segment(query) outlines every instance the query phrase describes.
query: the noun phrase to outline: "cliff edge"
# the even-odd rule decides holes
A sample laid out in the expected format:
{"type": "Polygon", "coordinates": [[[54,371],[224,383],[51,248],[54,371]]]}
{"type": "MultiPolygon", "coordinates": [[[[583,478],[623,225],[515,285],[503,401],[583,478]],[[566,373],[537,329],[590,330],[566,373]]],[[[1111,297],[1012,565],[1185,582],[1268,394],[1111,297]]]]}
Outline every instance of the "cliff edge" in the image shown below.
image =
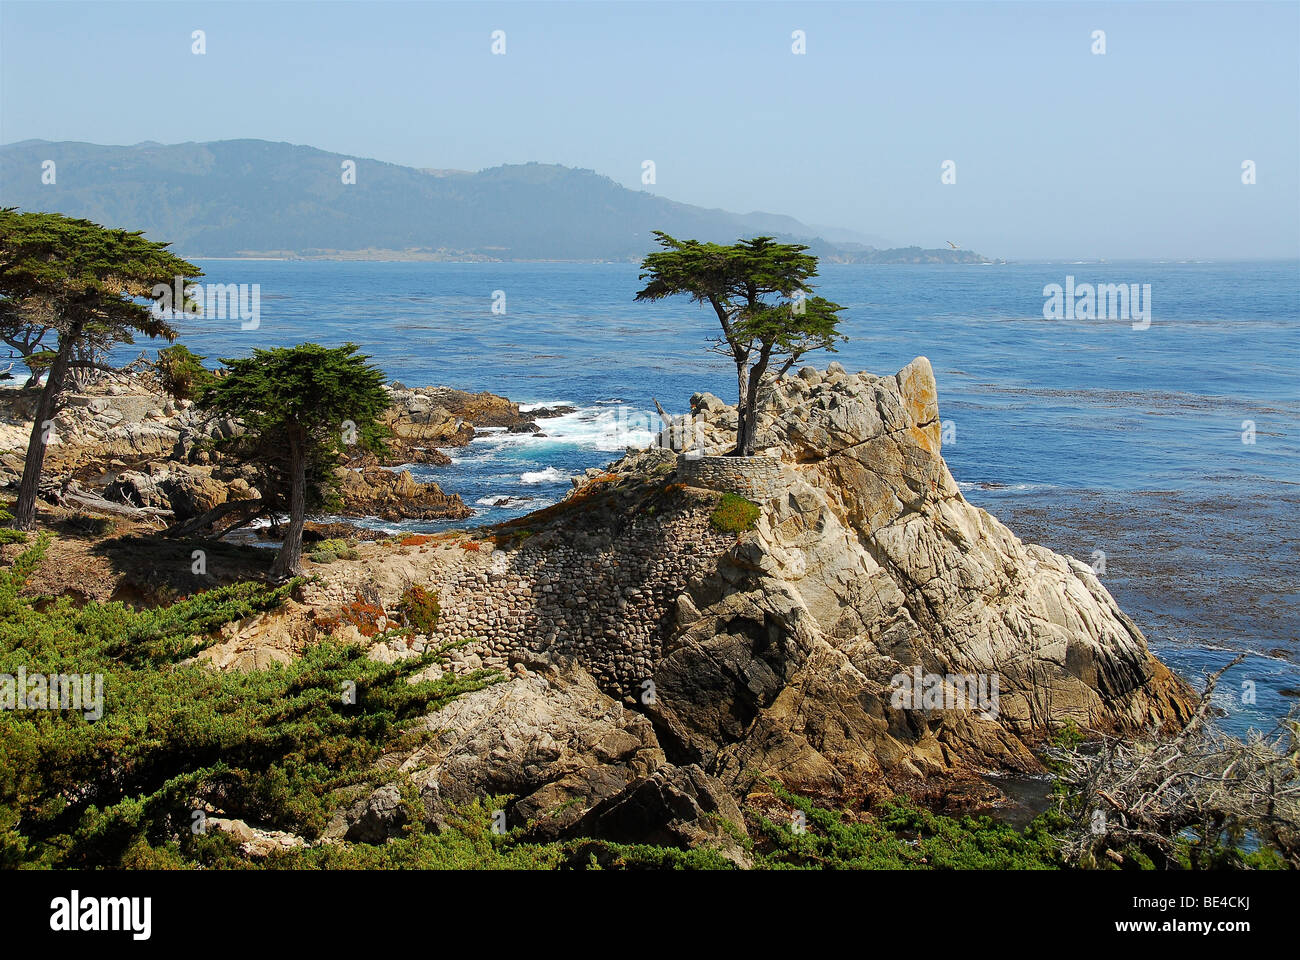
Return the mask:
{"type": "MultiPolygon", "coordinates": [[[[825,373],[807,368],[770,386],[760,418],[759,443],[775,468],[757,476],[709,476],[714,458],[683,459],[684,468],[715,486],[749,494],[763,506],[755,527],[722,558],[716,574],[691,583],[655,674],[657,704],[651,711],[664,736],[726,779],[742,783],[763,767],[804,788],[839,794],[865,782],[930,776],[964,766],[1037,768],[1030,746],[1068,720],[1088,731],[1179,725],[1189,717],[1186,689],[1149,651],[1140,630],[1120,609],[1088,565],[1022,541],[987,512],[966,502],[941,455],[941,427],[934,374],[923,356],[893,376],[850,375],[835,363],[825,373]]],[[[734,433],[735,410],[706,395],[696,395],[691,416],[668,433],[688,455],[725,449],[734,433]]]]}
{"type": "Polygon", "coordinates": [[[928,361],[919,357],[893,377],[808,368],[768,386],[760,419],[760,456],[743,460],[718,456],[734,436],[736,411],[706,393],[692,398],[692,413],[666,427],[659,444],[577,478],[571,496],[556,505],[494,529],[411,537],[360,548],[358,558],[330,563],[306,592],[309,607],[338,611],[347,636],[349,608],[360,600],[391,611],[413,583],[438,593],[442,614],[429,635],[378,644],[371,655],[401,658],[446,641],[464,641],[468,666],[510,666],[507,680],[427,719],[436,742],[400,762],[418,784],[433,818],[448,799],[489,791],[514,794],[511,818],[541,834],[699,840],[702,813],[729,810],[770,776],[803,793],[841,801],[904,792],[930,795],[988,772],[1042,770],[1032,747],[1069,720],[1094,732],[1180,726],[1189,716],[1188,689],[1148,651],[1140,630],[1125,616],[1088,566],[1020,540],[987,512],[966,502],[943,460],[935,379],[928,361]],[[738,506],[737,494],[755,505],[738,527],[719,509],[738,506]]]}

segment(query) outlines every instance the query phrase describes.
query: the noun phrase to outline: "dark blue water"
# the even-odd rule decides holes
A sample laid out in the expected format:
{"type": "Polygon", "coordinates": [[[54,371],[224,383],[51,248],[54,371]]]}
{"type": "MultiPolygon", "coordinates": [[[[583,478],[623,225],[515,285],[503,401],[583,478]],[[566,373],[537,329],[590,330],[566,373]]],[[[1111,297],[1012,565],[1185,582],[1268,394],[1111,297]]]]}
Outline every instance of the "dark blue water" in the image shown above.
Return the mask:
{"type": "MultiPolygon", "coordinates": [[[[938,379],[941,417],[951,425],[943,453],[969,499],[1005,519],[1021,534],[1086,559],[1097,548],[1112,558],[1108,585],[1165,658],[1191,677],[1217,666],[1233,650],[1252,650],[1254,660],[1236,672],[1258,682],[1257,704],[1239,703],[1236,720],[1255,722],[1283,713],[1300,683],[1300,520],[1300,389],[1300,263],[1116,263],[823,267],[817,291],[846,307],[841,362],[849,369],[891,374],[920,353],[930,358],[938,379]],[[1044,320],[1044,285],[1065,283],[1068,274],[1078,283],[1150,283],[1151,325],[1139,331],[1127,320],[1044,320]]],[[[413,471],[460,495],[491,523],[562,497],[570,475],[613,459],[627,443],[644,445],[657,423],[650,397],[681,413],[691,393],[706,389],[734,402],[734,370],[705,347],[716,328],[709,312],[688,302],[634,303],[639,268],[631,264],[405,263],[203,261],[208,282],[260,284],[259,328],[243,331],[236,320],[184,320],[182,341],[212,358],[247,355],[254,347],[355,341],[393,378],[414,386],[437,383],[504,394],[521,403],[573,404],[579,413],[541,423],[547,437],[492,434],[453,454],[454,465],[413,471]],[[494,291],[505,292],[505,314],[493,313],[494,291]]]]}

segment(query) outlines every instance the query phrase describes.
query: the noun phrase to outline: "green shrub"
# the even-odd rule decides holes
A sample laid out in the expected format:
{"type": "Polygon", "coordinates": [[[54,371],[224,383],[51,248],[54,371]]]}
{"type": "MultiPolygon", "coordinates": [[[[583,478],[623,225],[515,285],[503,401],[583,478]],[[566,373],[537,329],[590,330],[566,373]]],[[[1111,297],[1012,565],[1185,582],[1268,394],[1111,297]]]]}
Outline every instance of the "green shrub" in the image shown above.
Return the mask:
{"type": "Polygon", "coordinates": [[[417,716],[498,679],[489,671],[411,683],[413,675],[442,659],[442,650],[386,665],[370,659],[359,646],[328,641],[309,646],[298,661],[261,670],[220,672],[189,659],[213,640],[220,625],[278,606],[301,581],[277,586],[243,583],[211,590],[162,608],[138,612],[123,604],[27,598],[20,591],[49,543],[43,536],[0,573],[0,674],[102,674],[103,716],[91,721],[78,711],[0,710],[0,868],[27,866],[66,867],[195,866],[230,853],[220,837],[194,834],[192,812],[206,802],[233,816],[313,838],[320,834],[336,806],[336,790],[371,778],[380,754],[409,740],[403,731],[417,716]]]}
{"type": "Polygon", "coordinates": [[[351,560],[357,559],[359,555],[358,551],[341,539],[327,539],[319,542],[309,556],[313,563],[324,564],[331,563],[338,559],[351,560]]]}
{"type": "Polygon", "coordinates": [[[206,357],[194,354],[181,343],[159,350],[154,367],[165,391],[176,400],[196,400],[215,380],[215,375],[201,364],[206,357]]]}
{"type": "Polygon", "coordinates": [[[761,512],[759,505],[732,493],[724,493],[717,507],[710,515],[710,523],[718,532],[737,534],[754,529],[761,512]]]}
{"type": "Polygon", "coordinates": [[[778,799],[803,814],[804,832],[793,831],[790,823],[777,823],[763,816],[756,817],[755,835],[763,848],[757,863],[766,868],[878,869],[965,869],[988,870],[1025,869],[1060,869],[1063,865],[1058,845],[1042,822],[1036,821],[1023,831],[985,817],[950,817],[934,814],[900,798],[881,804],[867,820],[848,821],[842,813],[821,808],[808,799],[791,793],[776,783],[768,784],[778,799]]]}
{"type": "MultiPolygon", "coordinates": [[[[0,527],[0,545],[26,541],[26,534],[21,531],[6,527],[0,527]]],[[[14,519],[13,514],[7,509],[0,507],[0,524],[6,524],[10,522],[14,519]]]]}
{"type": "Polygon", "coordinates": [[[516,835],[495,833],[492,828],[493,812],[507,806],[508,797],[489,797],[476,800],[446,818],[448,830],[430,830],[418,817],[412,820],[405,834],[378,845],[359,843],[328,845],[296,850],[271,858],[266,865],[272,869],[335,869],[548,870],[563,866],[567,848],[562,844],[524,842],[516,835]]]}
{"type": "Polygon", "coordinates": [[[397,607],[407,625],[412,627],[419,633],[428,635],[433,632],[441,613],[437,594],[417,585],[412,585],[405,590],[399,600],[397,607]]]}

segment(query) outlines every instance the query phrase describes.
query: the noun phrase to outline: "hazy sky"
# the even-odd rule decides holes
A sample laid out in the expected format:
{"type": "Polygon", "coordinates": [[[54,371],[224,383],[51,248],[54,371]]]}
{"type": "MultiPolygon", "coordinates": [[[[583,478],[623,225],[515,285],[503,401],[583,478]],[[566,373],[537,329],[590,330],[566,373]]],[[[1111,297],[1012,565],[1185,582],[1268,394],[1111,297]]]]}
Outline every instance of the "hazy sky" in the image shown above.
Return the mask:
{"type": "Polygon", "coordinates": [[[470,169],[538,159],[593,169],[626,185],[683,201],[742,212],[761,209],[931,247],[949,240],[988,255],[1011,257],[1300,257],[1300,4],[1202,3],[592,3],[22,3],[0,4],[0,140],[49,139],[121,144],[247,138],[280,140],[415,166],[470,169]],[[655,161],[657,184],[641,186],[642,161],[655,161]],[[191,33],[206,31],[206,55],[193,55],[191,33]],[[490,52],[493,30],[506,33],[505,56],[490,52]],[[806,55],[791,53],[794,30],[806,32],[806,55]],[[1105,30],[1106,54],[1093,54],[1093,30],[1105,30]],[[1257,183],[1242,184],[1242,163],[1255,162],[1257,183]],[[941,184],[941,164],[956,165],[956,184],[941,184]]]}

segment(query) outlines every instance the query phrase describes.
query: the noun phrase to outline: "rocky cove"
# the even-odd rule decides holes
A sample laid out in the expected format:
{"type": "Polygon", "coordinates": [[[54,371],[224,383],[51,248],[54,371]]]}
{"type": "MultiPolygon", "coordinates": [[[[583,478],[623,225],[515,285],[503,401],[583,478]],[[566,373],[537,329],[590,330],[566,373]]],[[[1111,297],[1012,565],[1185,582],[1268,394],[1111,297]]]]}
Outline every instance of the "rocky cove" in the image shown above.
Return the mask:
{"type": "MultiPolygon", "coordinates": [[[[309,578],[283,606],[228,626],[198,658],[219,671],[289,663],[326,635],[346,639],[387,663],[457,642],[441,672],[498,671],[503,678],[421,718],[423,742],[380,761],[418,791],[425,821],[436,826],[465,802],[508,794],[507,821],[540,838],[582,836],[716,848],[741,863],[742,806],[772,779],[804,795],[842,804],[899,793],[929,799],[972,788],[987,773],[1041,773],[1036,747],[1068,720],[1085,730],[1119,732],[1178,727],[1190,716],[1190,690],[1158,660],[1087,564],[1022,541],[996,518],[966,501],[942,458],[938,388],[928,360],[918,357],[893,376],[808,367],[766,386],[759,416],[758,457],[718,458],[736,429],[736,410],[707,393],[692,397],[690,418],[667,426],[660,446],[634,451],[579,478],[561,503],[494,527],[380,538],[359,528],[324,529],[319,536],[348,546],[318,554],[309,578]],[[897,678],[917,672],[951,686],[969,677],[997,680],[997,712],[897,704],[897,678]],[[401,607],[414,586],[437,598],[438,616],[415,630],[401,607]],[[735,496],[757,505],[749,524],[718,523],[720,509],[735,496]]],[[[97,598],[158,599],[264,573],[260,552],[219,545],[213,536],[264,511],[255,476],[222,459],[207,441],[241,428],[164,399],[139,378],[106,382],[70,398],[57,420],[43,492],[45,520],[67,524],[94,513],[111,519],[108,527],[49,554],[32,588],[97,598]],[[202,573],[190,560],[205,550],[202,573]]],[[[340,514],[462,520],[472,514],[459,497],[392,467],[435,462],[485,429],[544,430],[546,416],[490,394],[394,385],[386,421],[394,440],[383,460],[351,456],[338,464],[340,514]]],[[[411,815],[391,782],[342,798],[325,839],[374,843],[396,835],[411,815]]],[[[26,394],[10,391],[0,481],[11,485],[21,465],[26,394]]],[[[223,820],[252,852],[306,843],[261,825],[223,820]]]]}
{"type": "MultiPolygon", "coordinates": [[[[146,377],[113,377],[71,394],[54,423],[43,490],[48,501],[77,503],[102,499],[119,506],[115,514],[179,524],[199,519],[228,503],[228,516],[238,516],[237,503],[264,510],[255,472],[218,453],[210,442],[242,431],[235,420],[201,415],[190,400],[172,400],[146,377]]],[[[336,473],[340,511],[347,516],[387,519],[463,520],[474,514],[457,495],[445,495],[437,485],[417,483],[408,471],[384,469],[396,465],[451,463],[441,448],[463,447],[474,438],[476,429],[495,428],[519,432],[538,432],[536,421],[566,411],[542,409],[522,415],[517,404],[488,393],[468,393],[444,387],[411,390],[398,383],[389,388],[393,402],[383,422],[391,434],[383,462],[359,450],[341,460],[336,473]]],[[[0,394],[0,484],[12,485],[21,468],[36,390],[10,390],[0,394]]],[[[223,517],[220,510],[193,528],[210,530],[223,517]]]]}

